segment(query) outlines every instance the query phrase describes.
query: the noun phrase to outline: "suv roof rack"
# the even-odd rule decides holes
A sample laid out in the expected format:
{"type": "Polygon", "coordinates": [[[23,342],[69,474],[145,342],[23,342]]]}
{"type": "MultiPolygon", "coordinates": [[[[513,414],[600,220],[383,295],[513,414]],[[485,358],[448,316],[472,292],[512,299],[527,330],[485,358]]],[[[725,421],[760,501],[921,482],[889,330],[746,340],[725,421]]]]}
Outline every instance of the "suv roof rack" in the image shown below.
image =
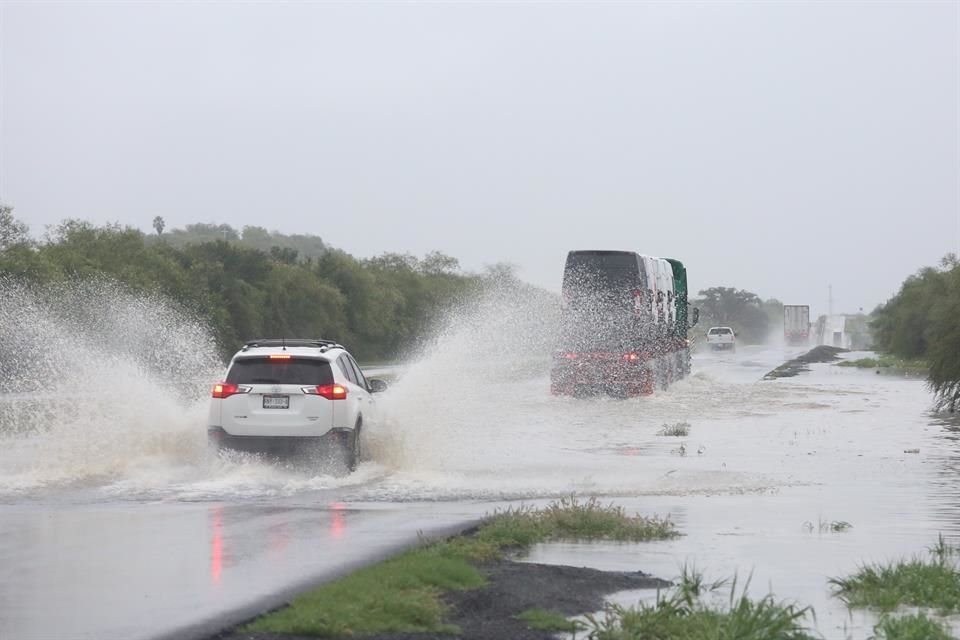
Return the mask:
{"type": "Polygon", "coordinates": [[[262,338],[245,342],[240,351],[245,351],[251,348],[266,347],[281,347],[285,349],[287,347],[315,347],[323,351],[333,348],[344,348],[334,340],[320,339],[288,338],[262,338]]]}

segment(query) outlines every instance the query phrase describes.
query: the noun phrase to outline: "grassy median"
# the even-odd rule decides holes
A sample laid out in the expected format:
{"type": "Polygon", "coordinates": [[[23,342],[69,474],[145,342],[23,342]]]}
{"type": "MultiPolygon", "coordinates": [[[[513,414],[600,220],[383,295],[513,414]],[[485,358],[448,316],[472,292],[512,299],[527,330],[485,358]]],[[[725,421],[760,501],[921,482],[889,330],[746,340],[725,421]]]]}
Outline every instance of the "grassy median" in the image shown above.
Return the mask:
{"type": "MultiPolygon", "coordinates": [[[[595,499],[585,501],[569,498],[552,503],[541,509],[523,507],[493,514],[475,533],[420,547],[299,596],[287,607],[258,619],[242,628],[244,632],[284,633],[324,637],[343,637],[391,633],[435,632],[457,633],[457,629],[445,622],[449,609],[442,596],[446,592],[481,588],[487,580],[476,564],[501,557],[505,551],[525,549],[534,544],[552,540],[597,540],[642,541],[668,539],[680,535],[668,519],[629,515],[620,507],[602,504],[595,499]]],[[[560,625],[558,618],[546,611],[528,612],[529,624],[560,625]]]]}

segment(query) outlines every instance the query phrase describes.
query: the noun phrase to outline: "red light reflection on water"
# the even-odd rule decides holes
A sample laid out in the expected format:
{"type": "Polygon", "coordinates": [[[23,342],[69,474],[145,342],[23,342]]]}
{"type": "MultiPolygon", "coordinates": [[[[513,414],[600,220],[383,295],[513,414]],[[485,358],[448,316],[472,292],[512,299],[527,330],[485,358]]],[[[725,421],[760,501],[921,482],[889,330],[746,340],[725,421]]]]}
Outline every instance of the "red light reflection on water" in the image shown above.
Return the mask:
{"type": "Polygon", "coordinates": [[[222,524],[222,507],[217,507],[212,510],[212,514],[213,534],[211,544],[211,554],[210,567],[211,583],[217,586],[220,582],[222,573],[223,551],[222,524]]]}
{"type": "Polygon", "coordinates": [[[335,538],[341,538],[345,529],[345,517],[344,513],[347,507],[342,503],[333,503],[330,507],[331,514],[330,533],[335,538]]]}

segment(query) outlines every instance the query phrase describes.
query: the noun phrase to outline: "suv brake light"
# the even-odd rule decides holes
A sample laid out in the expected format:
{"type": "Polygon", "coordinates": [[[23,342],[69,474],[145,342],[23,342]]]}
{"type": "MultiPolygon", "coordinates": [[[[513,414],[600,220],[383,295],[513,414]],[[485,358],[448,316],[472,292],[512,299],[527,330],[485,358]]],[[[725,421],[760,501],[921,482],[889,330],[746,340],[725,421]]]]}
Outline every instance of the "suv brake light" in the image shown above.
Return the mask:
{"type": "Polygon", "coordinates": [[[338,384],[329,384],[320,386],[302,387],[301,389],[303,393],[310,395],[317,395],[325,398],[329,400],[338,400],[347,398],[347,390],[345,386],[338,384]]]}
{"type": "Polygon", "coordinates": [[[213,386],[212,397],[222,399],[237,394],[249,393],[251,388],[247,386],[243,386],[230,383],[218,383],[213,386]]]}

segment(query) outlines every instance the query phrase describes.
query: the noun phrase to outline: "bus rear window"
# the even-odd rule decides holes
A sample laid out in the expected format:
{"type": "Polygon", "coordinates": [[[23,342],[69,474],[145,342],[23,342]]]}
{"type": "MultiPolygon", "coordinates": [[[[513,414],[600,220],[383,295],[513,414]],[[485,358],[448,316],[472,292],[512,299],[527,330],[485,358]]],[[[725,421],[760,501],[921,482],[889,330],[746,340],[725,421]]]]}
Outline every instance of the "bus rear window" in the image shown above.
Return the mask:
{"type": "Polygon", "coordinates": [[[583,287],[594,290],[599,289],[604,290],[640,288],[640,270],[637,254],[623,252],[572,252],[568,254],[564,275],[564,288],[583,287]]]}

